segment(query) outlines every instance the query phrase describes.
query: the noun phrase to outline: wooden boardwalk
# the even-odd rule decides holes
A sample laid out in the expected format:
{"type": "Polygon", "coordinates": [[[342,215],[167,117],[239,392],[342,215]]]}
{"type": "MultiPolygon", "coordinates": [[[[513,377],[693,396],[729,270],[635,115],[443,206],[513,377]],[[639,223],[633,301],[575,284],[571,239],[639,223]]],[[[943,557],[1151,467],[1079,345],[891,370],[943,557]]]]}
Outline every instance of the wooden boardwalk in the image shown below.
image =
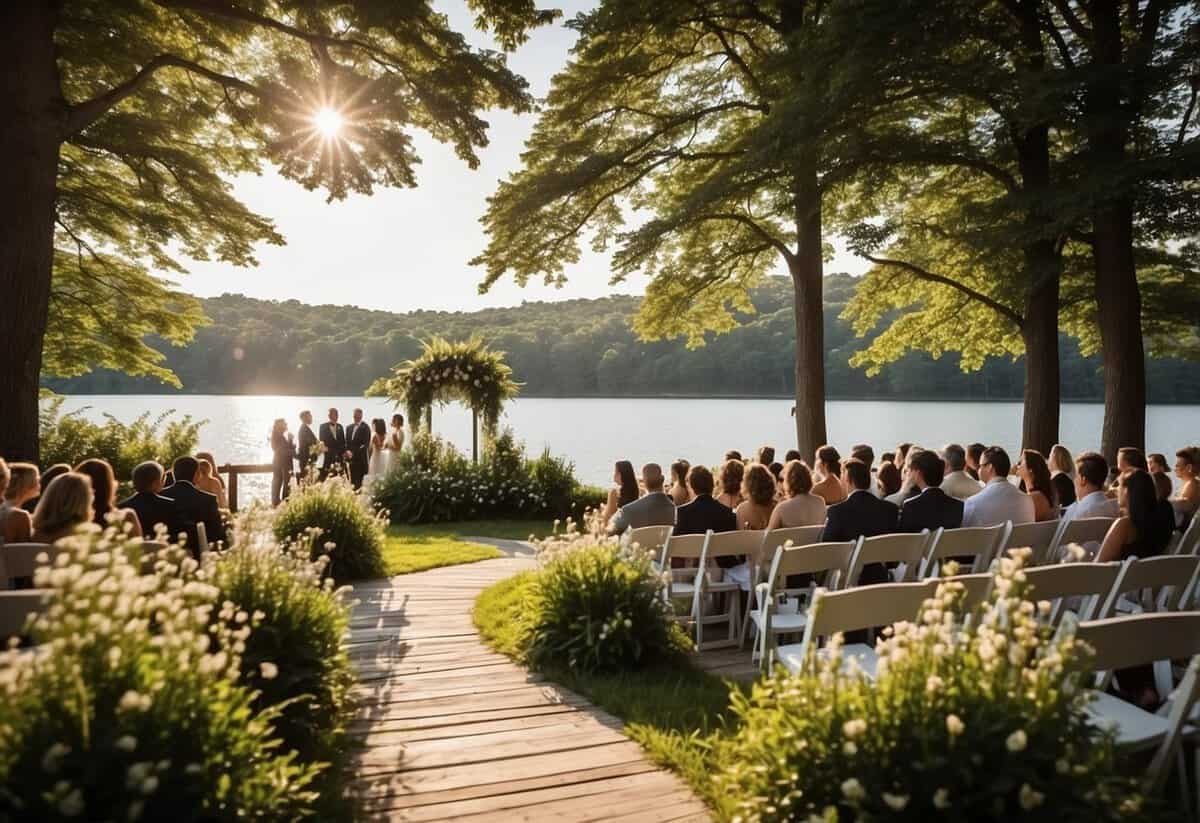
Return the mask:
{"type": "Polygon", "coordinates": [[[351,767],[366,816],[372,820],[709,821],[707,809],[679,779],[645,761],[638,745],[621,734],[622,721],[593,707],[586,700],[539,678],[487,648],[477,635],[469,613],[480,590],[534,564],[528,557],[511,557],[423,572],[354,586],[358,604],[352,622],[351,651],[359,674],[361,707],[352,731],[363,745],[351,767]]]}

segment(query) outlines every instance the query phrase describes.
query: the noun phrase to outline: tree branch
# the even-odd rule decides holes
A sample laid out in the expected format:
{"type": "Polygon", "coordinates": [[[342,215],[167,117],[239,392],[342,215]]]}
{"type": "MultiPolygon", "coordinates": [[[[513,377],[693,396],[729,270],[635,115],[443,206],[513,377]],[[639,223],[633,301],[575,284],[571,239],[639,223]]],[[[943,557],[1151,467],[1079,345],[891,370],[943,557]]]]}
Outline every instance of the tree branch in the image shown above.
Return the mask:
{"type": "Polygon", "coordinates": [[[1061,15],[1068,26],[1077,36],[1086,41],[1090,41],[1092,36],[1092,32],[1079,18],[1071,7],[1069,0],[1050,0],[1061,15]]]}
{"type": "Polygon", "coordinates": [[[893,267],[907,271],[921,279],[950,287],[990,308],[1011,321],[1019,328],[1023,325],[1024,319],[1020,314],[991,297],[951,278],[931,272],[917,265],[904,261],[878,257],[860,252],[860,256],[877,265],[893,267]]]}
{"type": "Polygon", "coordinates": [[[735,213],[714,213],[700,218],[704,220],[711,219],[733,221],[746,226],[777,250],[789,264],[793,259],[793,254],[787,245],[773,235],[749,217],[735,213]]]}

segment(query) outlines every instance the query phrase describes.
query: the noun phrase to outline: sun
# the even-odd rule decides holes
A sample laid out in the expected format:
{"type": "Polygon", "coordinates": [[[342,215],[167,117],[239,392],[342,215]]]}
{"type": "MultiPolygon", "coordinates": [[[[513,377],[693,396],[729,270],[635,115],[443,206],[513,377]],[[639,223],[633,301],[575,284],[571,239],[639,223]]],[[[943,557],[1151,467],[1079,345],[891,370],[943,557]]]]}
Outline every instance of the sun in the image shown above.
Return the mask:
{"type": "Polygon", "coordinates": [[[342,116],[337,110],[327,107],[323,107],[315,113],[313,120],[314,124],[317,129],[325,138],[330,139],[337,136],[343,126],[344,120],[342,116]]]}

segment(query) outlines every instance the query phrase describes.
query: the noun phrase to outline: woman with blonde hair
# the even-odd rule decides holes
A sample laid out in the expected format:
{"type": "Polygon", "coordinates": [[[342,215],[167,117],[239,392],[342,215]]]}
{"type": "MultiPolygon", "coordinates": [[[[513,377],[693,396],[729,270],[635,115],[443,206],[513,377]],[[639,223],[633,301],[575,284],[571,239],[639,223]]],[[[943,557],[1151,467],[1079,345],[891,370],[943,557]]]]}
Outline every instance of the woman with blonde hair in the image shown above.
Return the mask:
{"type": "Polygon", "coordinates": [[[194,484],[196,488],[209,493],[217,497],[219,509],[228,509],[228,500],[224,482],[217,471],[217,463],[211,452],[197,452],[195,456],[198,462],[198,470],[194,484]]]}
{"type": "Polygon", "coordinates": [[[783,469],[783,485],[787,498],[774,508],[767,527],[773,529],[824,524],[826,516],[826,506],[821,498],[811,493],[813,482],[810,469],[802,460],[791,460],[783,469]]]}
{"type": "Polygon", "coordinates": [[[7,464],[0,458],[0,542],[12,543],[29,541],[32,533],[32,525],[31,514],[23,507],[28,501],[36,498],[40,492],[40,478],[37,465],[27,463],[15,463],[7,464]]]}
{"type": "Polygon", "coordinates": [[[56,477],[43,492],[33,515],[33,542],[52,543],[75,532],[81,525],[91,524],[94,518],[92,484],[88,475],[76,472],[69,472],[56,477]]]}
{"type": "Polygon", "coordinates": [[[85,475],[89,478],[93,492],[93,522],[102,528],[112,524],[132,536],[139,537],[143,535],[138,515],[131,509],[118,508],[116,501],[117,485],[112,467],[105,459],[93,458],[84,461],[75,467],[74,472],[85,475]]]}
{"type": "Polygon", "coordinates": [[[1056,444],[1051,448],[1047,460],[1052,475],[1056,473],[1060,472],[1065,474],[1073,479],[1075,475],[1075,469],[1074,460],[1070,451],[1064,446],[1060,444],[1056,444]]]}

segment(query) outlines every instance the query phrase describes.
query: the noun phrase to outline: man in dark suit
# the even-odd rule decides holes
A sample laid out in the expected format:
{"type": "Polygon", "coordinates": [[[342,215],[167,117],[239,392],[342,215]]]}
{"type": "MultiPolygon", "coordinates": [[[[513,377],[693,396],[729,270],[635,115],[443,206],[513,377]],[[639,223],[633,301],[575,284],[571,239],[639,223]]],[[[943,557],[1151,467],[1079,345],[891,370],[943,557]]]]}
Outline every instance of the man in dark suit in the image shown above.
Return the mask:
{"type": "Polygon", "coordinates": [[[963,501],[949,496],[940,487],[944,476],[945,464],[935,451],[924,450],[912,456],[909,475],[919,493],[905,501],[901,508],[898,531],[917,534],[924,529],[935,530],[939,528],[953,529],[961,527],[964,507],[963,501]]]}
{"type": "MultiPolygon", "coordinates": [[[[736,515],[732,510],[712,497],[714,486],[714,479],[709,468],[700,465],[690,467],[686,480],[687,484],[693,495],[693,500],[678,508],[676,514],[676,524],[673,534],[683,535],[694,534],[703,534],[710,529],[715,533],[733,531],[737,529],[736,515]]],[[[731,568],[744,562],[744,557],[729,556],[717,558],[717,565],[723,568],[731,568]]]]}
{"type": "MultiPolygon", "coordinates": [[[[841,482],[847,494],[846,500],[828,507],[826,521],[821,537],[821,542],[840,542],[854,540],[860,537],[871,537],[896,531],[899,511],[895,504],[875,497],[871,492],[871,469],[861,460],[850,458],[842,462],[841,482]]],[[[887,569],[881,564],[868,564],[863,568],[858,582],[863,585],[888,581],[887,569]]]]}
{"type": "Polygon", "coordinates": [[[338,421],[339,414],[337,408],[330,408],[328,412],[328,421],[319,425],[319,439],[325,448],[322,465],[319,474],[319,480],[325,480],[330,473],[340,473],[344,471],[344,464],[348,454],[344,428],[338,421]]]}
{"type": "Polygon", "coordinates": [[[134,495],[119,503],[120,508],[132,509],[138,517],[144,534],[147,539],[152,539],[159,524],[165,526],[168,539],[174,541],[185,530],[182,516],[175,501],[161,495],[164,483],[164,471],[161,465],[153,461],[147,461],[137,465],[132,472],[132,481],[135,491],[134,495]]]}
{"type": "Polygon", "coordinates": [[[172,485],[162,490],[161,495],[175,502],[181,517],[183,530],[187,533],[188,547],[199,560],[199,545],[197,524],[203,523],[209,545],[225,541],[226,537],[216,496],[196,488],[193,483],[198,470],[197,460],[189,455],[175,460],[172,469],[175,481],[172,485]]]}
{"type": "Polygon", "coordinates": [[[363,411],[357,408],[353,410],[353,422],[346,432],[346,437],[350,478],[354,489],[360,489],[369,467],[369,450],[371,438],[371,428],[363,419],[363,411]]]}
{"type": "Polygon", "coordinates": [[[318,440],[311,427],[312,423],[312,415],[310,411],[306,410],[300,413],[300,424],[297,437],[297,458],[299,466],[297,474],[297,480],[302,481],[307,478],[310,467],[316,459],[314,451],[318,440]]]}

